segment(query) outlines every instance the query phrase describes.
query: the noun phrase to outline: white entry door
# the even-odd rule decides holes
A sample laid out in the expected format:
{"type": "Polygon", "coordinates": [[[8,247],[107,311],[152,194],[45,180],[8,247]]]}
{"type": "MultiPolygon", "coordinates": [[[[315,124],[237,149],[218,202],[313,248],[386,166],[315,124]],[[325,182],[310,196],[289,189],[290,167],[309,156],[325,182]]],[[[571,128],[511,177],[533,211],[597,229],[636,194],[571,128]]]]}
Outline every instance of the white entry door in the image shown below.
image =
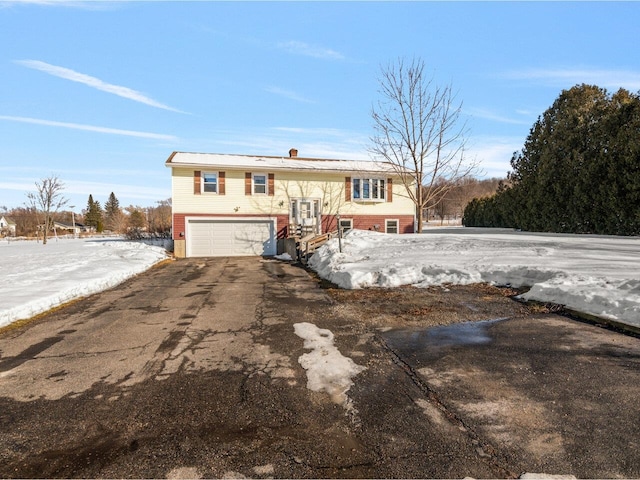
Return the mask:
{"type": "Polygon", "coordinates": [[[320,200],[316,199],[298,198],[291,200],[291,223],[295,225],[303,230],[310,231],[314,233],[319,233],[320,221],[320,200]]]}

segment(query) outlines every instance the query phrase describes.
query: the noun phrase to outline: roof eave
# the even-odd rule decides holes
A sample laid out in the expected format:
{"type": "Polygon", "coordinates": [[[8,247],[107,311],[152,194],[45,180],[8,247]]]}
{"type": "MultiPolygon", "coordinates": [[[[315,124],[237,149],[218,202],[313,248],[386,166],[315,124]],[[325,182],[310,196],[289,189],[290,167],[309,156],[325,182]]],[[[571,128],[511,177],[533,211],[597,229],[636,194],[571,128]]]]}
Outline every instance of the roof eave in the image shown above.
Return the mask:
{"type": "MultiPolygon", "coordinates": [[[[348,174],[361,172],[374,174],[397,175],[401,175],[392,169],[387,171],[372,169],[346,169],[308,168],[295,168],[288,166],[278,166],[271,165],[265,166],[264,170],[275,171],[301,172],[336,173],[348,174]]],[[[193,168],[204,169],[208,168],[218,170],[240,170],[255,169],[255,166],[244,165],[233,166],[226,164],[200,163],[170,163],[168,160],[164,165],[169,168],[193,168]]]]}

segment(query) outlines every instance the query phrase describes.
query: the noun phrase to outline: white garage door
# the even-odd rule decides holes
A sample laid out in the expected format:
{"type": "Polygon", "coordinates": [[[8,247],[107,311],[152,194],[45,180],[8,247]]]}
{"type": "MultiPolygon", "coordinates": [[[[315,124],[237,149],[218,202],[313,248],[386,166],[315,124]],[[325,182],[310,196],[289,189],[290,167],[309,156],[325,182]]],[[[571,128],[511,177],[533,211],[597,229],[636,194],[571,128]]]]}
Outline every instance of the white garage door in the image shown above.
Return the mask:
{"type": "Polygon", "coordinates": [[[188,219],[187,224],[187,249],[186,253],[188,257],[233,256],[276,255],[275,225],[273,220],[263,219],[188,219]]]}

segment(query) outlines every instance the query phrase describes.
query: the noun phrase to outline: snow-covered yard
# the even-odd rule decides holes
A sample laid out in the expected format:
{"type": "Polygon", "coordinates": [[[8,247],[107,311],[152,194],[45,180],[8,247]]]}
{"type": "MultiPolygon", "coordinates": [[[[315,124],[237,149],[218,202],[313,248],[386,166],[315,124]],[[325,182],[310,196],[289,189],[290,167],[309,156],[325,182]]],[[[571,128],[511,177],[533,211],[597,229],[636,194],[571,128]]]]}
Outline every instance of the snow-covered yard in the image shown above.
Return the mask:
{"type": "Polygon", "coordinates": [[[53,238],[46,245],[33,241],[0,241],[0,327],[20,319],[28,318],[71,300],[107,289],[149,268],[156,263],[168,257],[163,247],[115,239],[91,239],[53,238]]]}
{"type": "MultiPolygon", "coordinates": [[[[523,297],[527,299],[563,304],[572,309],[640,327],[640,238],[541,234],[459,228],[453,228],[417,235],[388,235],[374,232],[353,230],[342,240],[343,252],[339,252],[338,239],[331,240],[312,257],[310,265],[323,277],[345,288],[388,287],[410,284],[420,286],[489,282],[500,285],[532,287],[523,297]]],[[[0,242],[0,326],[35,315],[68,301],[111,287],[165,259],[166,253],[163,247],[112,239],[83,240],[79,239],[53,239],[45,246],[35,242],[0,242]]]]}
{"type": "Polygon", "coordinates": [[[423,286],[488,282],[498,285],[524,286],[532,288],[522,296],[526,299],[560,304],[577,311],[640,327],[640,238],[584,235],[536,234],[503,230],[453,228],[444,230],[434,229],[429,233],[409,235],[389,235],[375,232],[354,230],[349,232],[342,241],[342,254],[337,239],[331,240],[313,255],[309,264],[322,277],[344,288],[381,287],[393,287],[403,285],[423,286]]]}

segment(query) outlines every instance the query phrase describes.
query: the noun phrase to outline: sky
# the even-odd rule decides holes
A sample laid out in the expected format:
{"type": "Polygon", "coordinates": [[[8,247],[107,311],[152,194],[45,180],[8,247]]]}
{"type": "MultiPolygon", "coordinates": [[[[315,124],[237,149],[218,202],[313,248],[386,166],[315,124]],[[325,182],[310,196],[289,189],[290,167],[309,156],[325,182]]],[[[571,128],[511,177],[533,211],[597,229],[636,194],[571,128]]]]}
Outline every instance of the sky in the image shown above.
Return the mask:
{"type": "Polygon", "coordinates": [[[151,206],[171,196],[170,170],[163,164],[173,151],[286,156],[290,148],[297,148],[301,157],[368,159],[373,131],[371,109],[378,99],[380,69],[399,59],[422,59],[435,85],[452,85],[468,128],[468,157],[481,163],[480,177],[505,177],[513,151],[521,149],[532,125],[563,90],[582,83],[595,84],[612,92],[622,87],[634,92],[640,91],[640,53],[637,42],[640,2],[207,2],[0,0],[0,207],[23,207],[36,182],[55,174],[64,184],[64,195],[77,214],[86,208],[89,194],[103,205],[112,191],[123,205],[151,206]]]}

